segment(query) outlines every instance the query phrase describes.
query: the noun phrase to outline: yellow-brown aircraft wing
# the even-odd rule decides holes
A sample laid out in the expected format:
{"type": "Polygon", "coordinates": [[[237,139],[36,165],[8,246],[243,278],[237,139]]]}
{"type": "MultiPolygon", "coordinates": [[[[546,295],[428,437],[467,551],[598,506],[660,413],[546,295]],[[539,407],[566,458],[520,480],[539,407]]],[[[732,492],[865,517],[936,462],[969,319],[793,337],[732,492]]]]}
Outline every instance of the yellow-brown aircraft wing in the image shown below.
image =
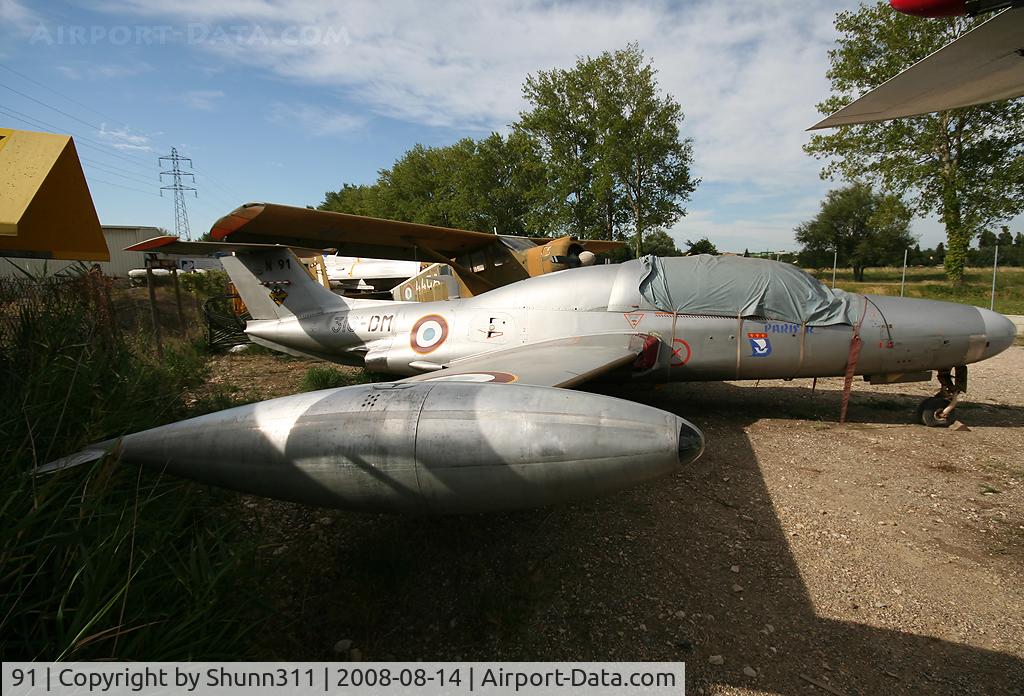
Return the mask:
{"type": "Polygon", "coordinates": [[[579,240],[579,242],[586,250],[596,254],[605,253],[626,246],[627,242],[620,241],[600,240],[579,240]]]}
{"type": "Polygon", "coordinates": [[[532,343],[452,361],[442,369],[415,376],[401,381],[431,381],[438,380],[509,383],[513,382],[539,386],[572,387],[633,362],[644,349],[647,337],[641,334],[612,333],[579,336],[532,343]]]}
{"type": "Polygon", "coordinates": [[[337,248],[347,256],[404,260],[438,260],[437,255],[451,258],[495,243],[495,235],[485,233],[268,203],[250,203],[242,206],[215,222],[210,233],[215,241],[270,243],[309,248],[337,248]]]}

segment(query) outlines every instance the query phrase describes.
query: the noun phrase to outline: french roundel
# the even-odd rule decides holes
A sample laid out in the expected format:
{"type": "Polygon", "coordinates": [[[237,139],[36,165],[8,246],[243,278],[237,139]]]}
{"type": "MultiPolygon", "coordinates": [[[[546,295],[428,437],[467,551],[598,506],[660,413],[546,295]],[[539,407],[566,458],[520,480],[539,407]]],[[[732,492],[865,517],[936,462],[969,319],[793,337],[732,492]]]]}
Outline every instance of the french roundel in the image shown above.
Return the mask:
{"type": "Polygon", "coordinates": [[[442,316],[434,314],[425,316],[416,321],[411,330],[410,344],[414,351],[421,354],[429,353],[440,347],[446,339],[448,334],[448,326],[446,321],[442,316]]]}

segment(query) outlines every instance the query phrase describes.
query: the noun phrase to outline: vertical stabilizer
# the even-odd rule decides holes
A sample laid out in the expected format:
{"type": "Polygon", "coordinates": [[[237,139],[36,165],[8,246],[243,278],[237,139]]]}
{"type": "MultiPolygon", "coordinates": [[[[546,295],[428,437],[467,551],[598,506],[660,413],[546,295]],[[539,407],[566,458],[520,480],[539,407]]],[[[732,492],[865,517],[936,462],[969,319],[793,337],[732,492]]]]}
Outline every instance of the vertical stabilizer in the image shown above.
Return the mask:
{"type": "Polygon", "coordinates": [[[272,247],[264,250],[237,252],[235,256],[221,258],[223,265],[254,319],[282,319],[307,316],[323,312],[340,310],[349,307],[344,299],[323,287],[314,280],[299,259],[286,247],[272,247]]]}

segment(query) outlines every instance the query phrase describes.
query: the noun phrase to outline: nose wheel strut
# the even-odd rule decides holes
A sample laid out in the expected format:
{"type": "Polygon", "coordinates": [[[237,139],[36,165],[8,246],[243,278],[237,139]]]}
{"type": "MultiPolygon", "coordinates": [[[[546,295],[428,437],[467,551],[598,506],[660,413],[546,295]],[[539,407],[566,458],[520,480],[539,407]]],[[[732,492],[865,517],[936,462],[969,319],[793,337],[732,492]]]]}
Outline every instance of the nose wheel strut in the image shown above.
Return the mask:
{"type": "Polygon", "coordinates": [[[923,400],[918,408],[918,418],[920,422],[929,427],[948,427],[952,421],[952,416],[960,399],[967,389],[967,365],[956,366],[953,370],[946,369],[938,371],[938,380],[940,384],[940,389],[936,395],[923,400]]]}

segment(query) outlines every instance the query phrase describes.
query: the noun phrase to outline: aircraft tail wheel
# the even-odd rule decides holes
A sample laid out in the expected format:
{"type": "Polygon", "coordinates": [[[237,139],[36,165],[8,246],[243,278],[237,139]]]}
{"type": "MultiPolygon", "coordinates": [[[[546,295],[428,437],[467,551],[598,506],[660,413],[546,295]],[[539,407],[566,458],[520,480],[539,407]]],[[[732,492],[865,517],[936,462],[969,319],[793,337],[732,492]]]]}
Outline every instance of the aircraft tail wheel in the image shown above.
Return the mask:
{"type": "Polygon", "coordinates": [[[919,406],[917,411],[920,422],[929,427],[948,427],[952,421],[952,412],[943,417],[942,412],[949,405],[950,401],[942,397],[935,396],[923,400],[919,406]]]}

